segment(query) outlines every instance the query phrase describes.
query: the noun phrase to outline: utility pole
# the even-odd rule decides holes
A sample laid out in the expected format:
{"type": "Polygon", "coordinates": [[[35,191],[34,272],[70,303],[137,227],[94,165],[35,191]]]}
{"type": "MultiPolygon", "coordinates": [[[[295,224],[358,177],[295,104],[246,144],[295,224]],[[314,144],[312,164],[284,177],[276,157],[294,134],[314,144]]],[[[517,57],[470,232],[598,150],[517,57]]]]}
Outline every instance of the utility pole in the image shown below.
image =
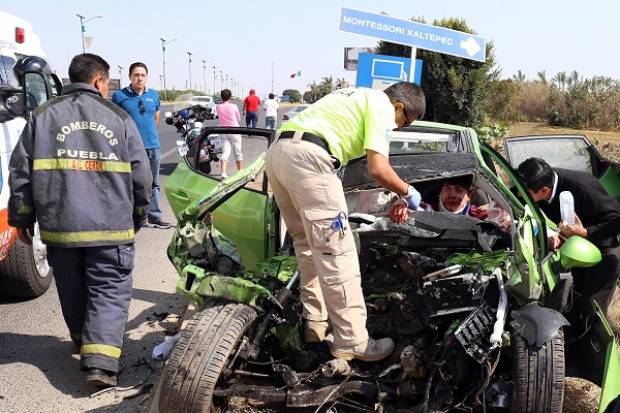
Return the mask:
{"type": "Polygon", "coordinates": [[[162,68],[163,84],[164,100],[167,100],[167,90],[166,81],[165,62],[166,64],[165,58],[166,44],[178,40],[176,39],[167,40],[163,38],[160,38],[160,39],[162,43],[162,68]]]}
{"type": "Polygon", "coordinates": [[[216,88],[216,68],[213,64],[212,68],[213,70],[213,95],[215,96],[217,93],[216,88]]]}
{"type": "Polygon", "coordinates": [[[81,32],[82,46],[83,50],[83,54],[85,54],[85,32],[86,28],[85,23],[88,23],[87,22],[98,18],[102,18],[102,16],[95,16],[90,18],[86,18],[86,17],[79,14],[75,14],[80,20],[81,32]]]}
{"type": "Polygon", "coordinates": [[[202,64],[203,72],[204,93],[207,94],[208,94],[206,76],[206,60],[201,60],[202,64]]]}
{"type": "Polygon", "coordinates": [[[191,68],[191,58],[192,54],[189,50],[187,53],[188,57],[188,61],[189,79],[189,92],[191,95],[192,91],[192,87],[191,68]]]}
{"type": "Polygon", "coordinates": [[[118,65],[117,65],[119,76],[119,89],[123,88],[122,87],[122,72],[124,68],[122,66],[118,65]]]}

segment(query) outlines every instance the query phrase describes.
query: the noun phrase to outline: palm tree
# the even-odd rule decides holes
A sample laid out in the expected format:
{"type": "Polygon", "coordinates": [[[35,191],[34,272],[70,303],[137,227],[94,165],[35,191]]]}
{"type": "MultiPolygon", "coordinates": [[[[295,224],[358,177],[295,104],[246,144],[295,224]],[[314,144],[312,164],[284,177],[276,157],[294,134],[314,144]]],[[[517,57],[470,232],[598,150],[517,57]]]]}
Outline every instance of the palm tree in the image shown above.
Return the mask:
{"type": "Polygon", "coordinates": [[[322,82],[321,80],[320,86],[322,90],[325,94],[328,94],[332,92],[334,88],[333,76],[325,76],[327,77],[322,77],[322,82]]]}
{"type": "Polygon", "coordinates": [[[564,91],[566,86],[567,78],[566,72],[558,72],[554,78],[552,80],[560,90],[564,91]]]}
{"type": "Polygon", "coordinates": [[[525,82],[526,78],[525,74],[519,69],[517,73],[518,74],[513,75],[513,79],[519,83],[521,83],[525,82]]]}
{"type": "Polygon", "coordinates": [[[540,82],[545,85],[547,85],[548,81],[547,82],[546,73],[544,69],[543,71],[539,71],[537,74],[540,82]]]}
{"type": "Polygon", "coordinates": [[[579,86],[582,82],[580,78],[579,74],[577,70],[573,70],[570,75],[567,79],[567,84],[568,88],[575,87],[579,86]]]}
{"type": "Polygon", "coordinates": [[[346,88],[350,86],[346,79],[344,78],[338,78],[335,83],[336,89],[346,88]]]}

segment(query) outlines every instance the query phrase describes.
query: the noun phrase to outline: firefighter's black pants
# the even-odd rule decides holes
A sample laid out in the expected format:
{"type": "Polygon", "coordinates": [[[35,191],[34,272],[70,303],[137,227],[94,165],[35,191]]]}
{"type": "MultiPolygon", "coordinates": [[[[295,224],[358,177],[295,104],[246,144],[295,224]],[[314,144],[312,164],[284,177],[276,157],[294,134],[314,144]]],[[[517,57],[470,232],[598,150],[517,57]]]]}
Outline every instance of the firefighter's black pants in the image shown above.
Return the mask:
{"type": "Polygon", "coordinates": [[[48,260],[53,269],[64,318],[74,342],[80,344],[81,364],[84,369],[97,368],[113,372],[118,372],[124,334],[132,292],[132,272],[134,256],[134,244],[117,246],[90,247],[74,248],[48,247],[48,260]]]}

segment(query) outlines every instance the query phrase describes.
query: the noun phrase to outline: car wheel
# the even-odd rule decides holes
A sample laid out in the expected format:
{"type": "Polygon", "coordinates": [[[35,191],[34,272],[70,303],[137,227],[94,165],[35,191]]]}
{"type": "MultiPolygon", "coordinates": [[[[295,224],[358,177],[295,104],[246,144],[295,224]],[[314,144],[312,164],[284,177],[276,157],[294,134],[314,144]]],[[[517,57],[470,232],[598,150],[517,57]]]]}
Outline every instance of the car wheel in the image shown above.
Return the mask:
{"type": "Polygon", "coordinates": [[[563,405],[565,370],[564,339],[561,329],[558,334],[538,348],[531,346],[518,334],[512,335],[512,353],[513,357],[512,376],[513,381],[511,413],[561,413],[563,405]]]}
{"type": "Polygon", "coordinates": [[[28,245],[24,243],[17,237],[8,256],[4,260],[0,262],[0,290],[10,296],[18,298],[34,298],[40,296],[49,288],[53,276],[53,272],[47,260],[47,250],[46,246],[41,239],[38,225],[36,225],[32,245],[28,245]]]}
{"type": "Polygon", "coordinates": [[[191,319],[176,345],[162,374],[159,407],[160,413],[182,412],[187,413],[208,413],[216,410],[213,398],[213,392],[217,384],[230,356],[234,353],[245,332],[249,329],[257,315],[255,310],[247,305],[212,301],[191,319]]]}

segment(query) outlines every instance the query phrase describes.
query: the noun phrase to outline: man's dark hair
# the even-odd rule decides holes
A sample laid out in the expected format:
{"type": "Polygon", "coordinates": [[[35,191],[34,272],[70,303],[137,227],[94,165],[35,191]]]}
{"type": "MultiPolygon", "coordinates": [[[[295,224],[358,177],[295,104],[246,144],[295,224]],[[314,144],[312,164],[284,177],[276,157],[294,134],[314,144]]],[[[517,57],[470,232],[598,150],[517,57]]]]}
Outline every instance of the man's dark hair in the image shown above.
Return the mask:
{"type": "Polygon", "coordinates": [[[270,93],[269,95],[269,99],[274,99],[274,97],[275,97],[273,93],[270,93]]]}
{"type": "Polygon", "coordinates": [[[415,116],[414,119],[420,119],[424,116],[426,108],[426,102],[424,93],[421,87],[413,83],[405,82],[400,82],[392,85],[383,91],[385,92],[392,103],[400,102],[404,105],[406,111],[409,116],[415,116]]]}
{"type": "Polygon", "coordinates": [[[148,69],[146,65],[144,63],[140,62],[135,62],[131,64],[129,68],[129,75],[131,76],[132,73],[135,68],[139,68],[140,67],[144,68],[148,76],[148,69]]]}
{"type": "Polygon", "coordinates": [[[87,53],[77,55],[72,59],[68,70],[70,81],[73,83],[90,83],[98,74],[108,79],[110,66],[104,59],[97,55],[88,53],[87,53]]]}
{"type": "Polygon", "coordinates": [[[473,176],[471,175],[464,175],[466,176],[462,176],[449,178],[443,181],[442,186],[447,184],[459,186],[463,187],[469,190],[470,189],[472,188],[473,180],[473,176]]]}
{"type": "Polygon", "coordinates": [[[543,159],[532,157],[524,161],[518,166],[517,170],[522,179],[525,183],[528,189],[535,191],[537,191],[545,187],[552,188],[553,186],[555,173],[550,165],[543,159]]]}
{"type": "Polygon", "coordinates": [[[231,99],[232,95],[230,90],[228,89],[223,89],[220,93],[220,95],[223,101],[227,101],[231,99]]]}

